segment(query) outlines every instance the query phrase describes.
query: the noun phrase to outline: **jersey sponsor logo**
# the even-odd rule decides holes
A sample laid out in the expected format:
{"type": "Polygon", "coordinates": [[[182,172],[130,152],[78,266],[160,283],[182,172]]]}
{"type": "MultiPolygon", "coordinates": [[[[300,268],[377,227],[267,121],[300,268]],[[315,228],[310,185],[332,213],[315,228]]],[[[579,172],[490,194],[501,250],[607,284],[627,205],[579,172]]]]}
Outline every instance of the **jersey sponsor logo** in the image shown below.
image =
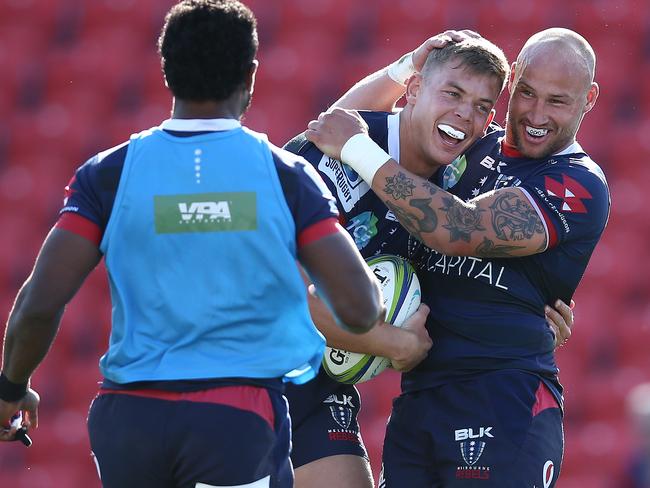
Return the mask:
{"type": "Polygon", "coordinates": [[[565,215],[560,211],[555,204],[550,201],[546,192],[542,189],[535,187],[535,190],[539,196],[549,209],[553,211],[557,215],[561,222],[565,232],[567,235],[571,229],[565,215]]]}
{"type": "Polygon", "coordinates": [[[330,406],[329,408],[332,417],[337,424],[343,429],[348,429],[350,425],[353,416],[352,409],[341,406],[330,406]]]}
{"type": "Polygon", "coordinates": [[[461,454],[464,461],[468,466],[473,466],[479,459],[485,449],[486,443],[482,441],[468,441],[466,442],[461,442],[460,445],[461,454]]]}
{"type": "Polygon", "coordinates": [[[497,178],[494,185],[494,191],[501,188],[512,187],[516,187],[521,185],[521,180],[515,176],[511,176],[503,174],[500,174],[497,178]]]}
{"type": "Polygon", "coordinates": [[[475,433],[472,428],[457,429],[454,433],[456,441],[462,441],[468,439],[476,439],[484,437],[495,438],[491,433],[493,427],[480,427],[478,431],[475,433]]]}
{"type": "Polygon", "coordinates": [[[497,162],[495,159],[489,156],[485,156],[479,164],[484,167],[492,171],[496,171],[501,174],[501,167],[507,167],[507,163],[500,161],[497,162]]]}
{"type": "Polygon", "coordinates": [[[372,212],[368,211],[355,216],[351,219],[346,227],[346,229],[353,238],[356,245],[359,250],[363,249],[377,233],[377,225],[378,219],[372,212]]]}
{"type": "Polygon", "coordinates": [[[353,442],[357,444],[361,444],[358,432],[353,430],[348,430],[344,429],[342,430],[328,430],[328,439],[331,441],[344,441],[353,442]]]}
{"type": "Polygon", "coordinates": [[[460,441],[460,448],[461,456],[466,466],[457,466],[456,475],[457,479],[490,479],[490,467],[482,466],[476,466],[488,443],[480,438],[495,438],[491,432],[494,427],[490,426],[488,427],[479,427],[476,431],[472,428],[455,429],[454,436],[455,441],[460,441]]]}
{"type": "Polygon", "coordinates": [[[77,206],[64,206],[60,211],[59,213],[61,214],[65,212],[77,212],[79,211],[79,207],[77,206]]]}
{"type": "Polygon", "coordinates": [[[348,166],[333,158],[323,155],[318,165],[318,170],[333,182],[336,188],[338,200],[346,212],[350,211],[354,206],[370,189],[369,185],[353,170],[348,166]]]}
{"type": "Polygon", "coordinates": [[[206,202],[179,203],[178,205],[181,216],[181,220],[184,222],[197,221],[202,221],[202,219],[231,221],[231,216],[229,204],[227,201],[208,201],[206,202]]]}
{"type": "Polygon", "coordinates": [[[562,211],[573,213],[587,213],[587,209],[582,200],[593,199],[592,195],[578,182],[574,179],[568,176],[563,174],[561,183],[546,175],[544,181],[546,193],[550,196],[559,199],[563,202],[560,207],[562,211]]]}
{"type": "Polygon", "coordinates": [[[429,256],[417,261],[418,267],[422,268],[429,272],[435,272],[455,276],[478,280],[495,287],[504,290],[509,290],[509,286],[506,282],[504,276],[505,269],[504,266],[496,264],[489,260],[470,256],[448,256],[426,248],[425,252],[429,256]]]}
{"type": "Polygon", "coordinates": [[[458,466],[455,475],[456,479],[463,479],[486,480],[490,479],[490,467],[480,466],[476,467],[462,466],[458,466]]]}
{"type": "Polygon", "coordinates": [[[345,406],[349,406],[354,408],[354,404],[353,404],[351,395],[342,395],[330,394],[322,403],[329,404],[335,404],[345,406]]]}
{"type": "Polygon", "coordinates": [[[156,233],[218,232],[223,231],[238,231],[255,230],[257,226],[256,194],[252,192],[239,192],[235,193],[210,193],[154,196],[154,213],[156,233]]]}

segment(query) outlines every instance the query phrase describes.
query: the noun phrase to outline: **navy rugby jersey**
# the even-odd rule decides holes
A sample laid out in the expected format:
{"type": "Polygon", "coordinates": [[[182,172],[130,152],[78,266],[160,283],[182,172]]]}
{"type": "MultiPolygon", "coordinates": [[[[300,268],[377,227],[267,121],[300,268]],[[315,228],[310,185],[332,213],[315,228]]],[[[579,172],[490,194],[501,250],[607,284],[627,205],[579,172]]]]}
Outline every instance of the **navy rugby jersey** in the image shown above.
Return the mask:
{"type": "MultiPolygon", "coordinates": [[[[403,376],[402,387],[406,392],[442,384],[453,378],[496,369],[514,369],[527,371],[542,377],[561,403],[561,391],[554,356],[554,337],[545,320],[544,307],[559,298],[568,304],[581,279],[590,257],[607,223],[610,204],[609,192],[603,172],[575,143],[560,154],[537,160],[505,156],[501,149],[505,131],[493,125],[486,136],[473,145],[465,155],[435,175],[433,181],[465,201],[491,190],[516,186],[523,190],[542,219],[548,236],[548,247],[544,252],[526,257],[504,258],[449,257],[432,250],[411,238],[409,256],[420,279],[423,300],[432,308],[427,326],[434,342],[428,356],[417,368],[403,376]]],[[[501,208],[501,213],[509,214],[508,229],[517,232],[516,225],[526,225],[525,219],[518,219],[517,208],[501,208]]],[[[497,227],[506,222],[489,222],[497,227]]]]}
{"type": "MultiPolygon", "coordinates": [[[[366,182],[350,167],[325,155],[301,134],[289,142],[284,148],[302,156],[317,169],[328,187],[337,200],[341,223],[352,237],[361,254],[366,258],[379,254],[392,254],[407,258],[408,246],[408,234],[398,222],[394,215],[374,193],[366,182]]],[[[322,369],[315,380],[301,386],[287,385],[286,392],[294,425],[298,425],[308,414],[330,395],[350,387],[330,378],[322,369]]],[[[399,115],[382,112],[360,112],[369,127],[369,136],[395,159],[399,162],[399,115]]]]}

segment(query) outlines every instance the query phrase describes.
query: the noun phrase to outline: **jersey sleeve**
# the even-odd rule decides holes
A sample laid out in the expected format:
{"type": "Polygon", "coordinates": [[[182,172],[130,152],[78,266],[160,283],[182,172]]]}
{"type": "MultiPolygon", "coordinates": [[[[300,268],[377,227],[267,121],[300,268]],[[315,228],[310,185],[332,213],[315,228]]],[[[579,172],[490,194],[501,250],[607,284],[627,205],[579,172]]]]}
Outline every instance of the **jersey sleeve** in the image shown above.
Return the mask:
{"type": "Polygon", "coordinates": [[[539,174],[529,178],[520,186],[525,192],[542,219],[547,231],[549,249],[568,241],[591,239],[598,239],[605,227],[608,219],[610,206],[610,195],[605,178],[600,168],[588,159],[570,159],[564,165],[561,161],[553,165],[547,165],[545,170],[539,174]]]}
{"type": "Polygon", "coordinates": [[[127,150],[128,142],[92,157],[77,169],[64,191],[63,206],[59,213],[59,218],[55,226],[78,234],[99,245],[105,228],[109,219],[127,150]]]}
{"type": "Polygon", "coordinates": [[[300,246],[336,231],[335,225],[339,215],[334,197],[318,173],[307,161],[300,157],[278,148],[273,148],[272,153],[286,200],[295,223],[299,244],[300,246]]]}

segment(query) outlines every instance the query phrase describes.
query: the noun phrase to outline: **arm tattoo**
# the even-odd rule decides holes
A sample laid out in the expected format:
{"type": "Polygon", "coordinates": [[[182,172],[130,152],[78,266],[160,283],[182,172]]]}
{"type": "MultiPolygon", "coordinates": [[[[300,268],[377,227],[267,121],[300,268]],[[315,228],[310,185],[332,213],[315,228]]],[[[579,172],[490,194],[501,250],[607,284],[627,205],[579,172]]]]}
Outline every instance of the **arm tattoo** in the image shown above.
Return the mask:
{"type": "Polygon", "coordinates": [[[404,173],[400,172],[393,176],[387,177],[386,180],[386,184],[384,191],[394,199],[399,200],[413,195],[413,191],[416,187],[412,178],[407,177],[404,173]]]}
{"type": "Polygon", "coordinates": [[[465,206],[454,198],[442,197],[445,206],[440,209],[446,212],[447,220],[448,224],[442,226],[450,231],[450,242],[461,240],[469,243],[471,239],[471,233],[476,230],[483,231],[486,229],[481,225],[481,212],[486,211],[481,209],[472,209],[465,206]]]}
{"type": "Polygon", "coordinates": [[[414,199],[409,202],[411,206],[418,209],[424,214],[424,218],[419,218],[415,213],[409,212],[389,201],[385,201],[386,206],[394,213],[398,220],[407,231],[411,235],[424,243],[422,233],[433,232],[437,226],[438,220],[435,211],[429,205],[432,199],[428,198],[426,199],[414,199]]]}
{"type": "Polygon", "coordinates": [[[426,181],[422,183],[422,185],[425,189],[429,191],[429,194],[433,196],[434,195],[438,192],[438,187],[428,181],[426,181]]]}
{"type": "Polygon", "coordinates": [[[521,240],[530,238],[534,235],[544,232],[542,223],[536,213],[530,206],[527,201],[520,198],[516,193],[510,192],[504,192],[498,195],[494,202],[490,207],[492,215],[492,225],[498,238],[505,241],[514,240],[521,240]]]}
{"type": "Polygon", "coordinates": [[[484,237],[482,243],[477,246],[476,251],[476,256],[483,257],[513,257],[513,251],[524,248],[524,246],[499,245],[495,245],[494,242],[486,237],[484,237]]]}

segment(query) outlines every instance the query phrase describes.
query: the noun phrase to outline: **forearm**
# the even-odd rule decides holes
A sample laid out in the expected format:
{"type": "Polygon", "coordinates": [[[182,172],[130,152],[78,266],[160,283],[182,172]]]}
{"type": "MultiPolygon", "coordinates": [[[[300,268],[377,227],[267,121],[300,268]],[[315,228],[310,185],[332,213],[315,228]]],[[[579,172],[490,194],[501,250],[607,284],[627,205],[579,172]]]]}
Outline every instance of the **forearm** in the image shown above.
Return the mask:
{"type": "Polygon", "coordinates": [[[28,381],[36,368],[47,354],[57,332],[63,310],[46,312],[37,310],[33,305],[29,297],[29,282],[22,287],[8,320],[4,343],[3,364],[2,370],[9,380],[15,383],[23,383],[28,381]]]}
{"type": "Polygon", "coordinates": [[[425,179],[411,173],[401,167],[395,162],[391,160],[378,169],[372,181],[372,188],[410,234],[432,249],[448,255],[479,255],[476,243],[471,237],[473,232],[484,230],[484,212],[473,203],[467,203],[425,179]]]}
{"type": "Polygon", "coordinates": [[[395,108],[396,102],[403,96],[405,88],[401,83],[396,82],[389,77],[387,73],[388,68],[384,68],[370,75],[369,75],[357,83],[332,105],[335,107],[353,109],[383,111],[392,112],[395,108]]]}
{"type": "Polygon", "coordinates": [[[412,339],[412,333],[398,328],[384,322],[380,324],[363,334],[355,334],[347,332],[337,325],[332,315],[322,301],[310,295],[309,302],[311,316],[316,326],[326,339],[328,346],[339,349],[344,349],[349,351],[396,359],[405,355],[412,339]]]}

